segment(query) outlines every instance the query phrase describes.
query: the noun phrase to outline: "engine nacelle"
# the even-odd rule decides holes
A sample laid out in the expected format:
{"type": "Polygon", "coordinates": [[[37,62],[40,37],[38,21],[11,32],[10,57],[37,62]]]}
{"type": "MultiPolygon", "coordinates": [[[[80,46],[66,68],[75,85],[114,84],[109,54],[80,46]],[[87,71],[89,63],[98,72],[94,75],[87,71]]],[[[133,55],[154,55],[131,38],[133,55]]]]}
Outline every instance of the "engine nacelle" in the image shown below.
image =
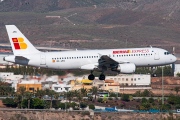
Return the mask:
{"type": "Polygon", "coordinates": [[[119,64],[117,68],[117,70],[121,72],[122,73],[131,73],[135,72],[136,68],[135,64],[133,63],[125,63],[123,64],[119,64]]]}

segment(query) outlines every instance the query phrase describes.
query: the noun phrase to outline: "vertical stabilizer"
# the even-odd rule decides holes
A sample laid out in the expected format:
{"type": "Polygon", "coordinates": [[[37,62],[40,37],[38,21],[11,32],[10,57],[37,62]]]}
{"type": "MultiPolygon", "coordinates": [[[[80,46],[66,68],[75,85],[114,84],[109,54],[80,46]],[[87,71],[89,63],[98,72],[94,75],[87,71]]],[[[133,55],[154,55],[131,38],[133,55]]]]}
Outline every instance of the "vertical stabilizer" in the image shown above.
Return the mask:
{"type": "Polygon", "coordinates": [[[40,51],[37,50],[29,41],[20,31],[15,25],[6,25],[6,28],[8,35],[12,48],[14,55],[17,56],[31,54],[39,53],[40,51]]]}

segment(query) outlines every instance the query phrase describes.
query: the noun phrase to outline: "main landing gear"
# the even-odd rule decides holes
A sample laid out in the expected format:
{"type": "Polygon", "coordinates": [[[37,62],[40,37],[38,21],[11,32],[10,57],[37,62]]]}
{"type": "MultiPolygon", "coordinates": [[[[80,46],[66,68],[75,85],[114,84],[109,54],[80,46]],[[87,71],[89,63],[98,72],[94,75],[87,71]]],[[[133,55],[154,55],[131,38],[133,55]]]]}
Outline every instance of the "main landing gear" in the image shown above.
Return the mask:
{"type": "Polygon", "coordinates": [[[91,73],[88,77],[89,80],[94,80],[95,78],[95,76],[91,73]]]}
{"type": "MultiPolygon", "coordinates": [[[[91,71],[91,73],[88,77],[89,80],[94,80],[95,78],[94,74],[93,76],[93,71],[91,71]]],[[[105,76],[102,72],[99,77],[99,80],[105,80],[105,76]]]]}
{"type": "Polygon", "coordinates": [[[102,72],[99,77],[99,80],[105,80],[105,76],[102,72]]]}

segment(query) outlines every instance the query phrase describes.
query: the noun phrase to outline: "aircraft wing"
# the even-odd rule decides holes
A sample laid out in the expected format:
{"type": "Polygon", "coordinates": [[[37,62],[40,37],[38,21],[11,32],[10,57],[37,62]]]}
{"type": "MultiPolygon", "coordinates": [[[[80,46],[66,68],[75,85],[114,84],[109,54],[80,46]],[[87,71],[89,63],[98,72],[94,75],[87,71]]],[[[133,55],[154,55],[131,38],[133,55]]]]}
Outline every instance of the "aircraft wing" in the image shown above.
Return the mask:
{"type": "Polygon", "coordinates": [[[127,61],[124,61],[118,62],[111,58],[107,55],[102,55],[98,61],[100,69],[101,68],[104,66],[109,67],[117,66],[119,64],[127,63],[127,61]]]}
{"type": "Polygon", "coordinates": [[[99,61],[99,66],[102,66],[108,64],[119,64],[119,63],[108,56],[106,55],[102,55],[99,60],[98,63],[99,61]]]}

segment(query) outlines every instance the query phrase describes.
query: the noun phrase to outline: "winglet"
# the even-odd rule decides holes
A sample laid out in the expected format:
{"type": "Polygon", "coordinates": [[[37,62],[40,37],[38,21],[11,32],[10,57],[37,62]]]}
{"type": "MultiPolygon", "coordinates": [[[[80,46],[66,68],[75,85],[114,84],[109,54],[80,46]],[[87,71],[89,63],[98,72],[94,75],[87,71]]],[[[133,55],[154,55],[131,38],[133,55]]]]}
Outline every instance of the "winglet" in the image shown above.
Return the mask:
{"type": "Polygon", "coordinates": [[[32,54],[38,53],[41,52],[37,50],[29,41],[20,31],[15,25],[6,25],[6,28],[8,35],[12,48],[14,55],[19,56],[23,55],[32,54]]]}

